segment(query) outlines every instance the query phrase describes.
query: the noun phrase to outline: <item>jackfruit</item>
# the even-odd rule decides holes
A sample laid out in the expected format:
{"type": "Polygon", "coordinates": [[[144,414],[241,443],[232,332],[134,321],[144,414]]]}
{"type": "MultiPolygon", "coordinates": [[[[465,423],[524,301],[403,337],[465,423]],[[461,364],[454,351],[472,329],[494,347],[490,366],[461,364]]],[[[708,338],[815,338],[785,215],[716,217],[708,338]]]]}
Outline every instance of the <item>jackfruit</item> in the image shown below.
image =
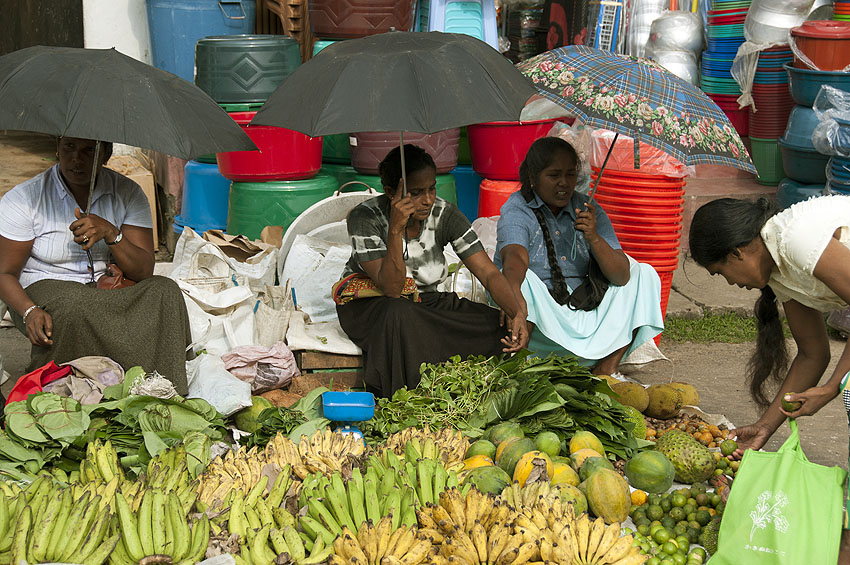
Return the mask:
{"type": "Polygon", "coordinates": [[[682,399],[682,395],[680,391],[667,384],[651,385],[647,390],[649,401],[645,413],[647,416],[658,419],[669,419],[675,417],[679,412],[683,404],[682,399]]]}
{"type": "Polygon", "coordinates": [[[612,386],[612,390],[618,395],[618,401],[622,404],[636,408],[638,411],[643,412],[647,409],[649,402],[649,396],[646,388],[637,383],[631,382],[621,382],[612,386]]]}
{"type": "Polygon", "coordinates": [[[682,396],[683,405],[695,406],[699,406],[699,395],[695,387],[691,384],[680,382],[673,382],[669,385],[681,392],[682,396]]]}

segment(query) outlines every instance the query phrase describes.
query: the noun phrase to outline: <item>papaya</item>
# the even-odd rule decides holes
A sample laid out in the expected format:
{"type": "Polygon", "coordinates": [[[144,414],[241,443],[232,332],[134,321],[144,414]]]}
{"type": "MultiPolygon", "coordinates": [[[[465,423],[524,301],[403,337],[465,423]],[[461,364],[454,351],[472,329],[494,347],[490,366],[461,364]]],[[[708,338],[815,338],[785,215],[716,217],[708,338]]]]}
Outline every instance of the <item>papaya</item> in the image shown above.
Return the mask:
{"type": "Polygon", "coordinates": [[[600,453],[591,449],[586,448],[578,451],[572,454],[571,458],[574,469],[579,470],[588,458],[600,458],[604,456],[600,453]]]}
{"type": "Polygon", "coordinates": [[[510,476],[503,470],[495,466],[477,467],[469,472],[464,479],[464,484],[469,483],[473,484],[478,490],[484,493],[496,495],[500,494],[511,481],[510,476]]]}
{"type": "Polygon", "coordinates": [[[511,437],[501,442],[497,448],[495,454],[495,461],[498,462],[501,457],[504,450],[508,448],[512,444],[518,441],[523,438],[515,437],[511,437]]]}
{"type": "Polygon", "coordinates": [[[615,471],[607,469],[600,469],[586,479],[586,496],[589,508],[594,515],[603,518],[606,524],[624,521],[628,516],[631,504],[630,489],[625,479],[615,471]]]}
{"type": "Polygon", "coordinates": [[[561,456],[550,456],[550,460],[551,459],[553,463],[561,463],[566,465],[571,466],[572,463],[569,457],[561,456]]]}
{"type": "Polygon", "coordinates": [[[580,480],[584,481],[594,473],[600,469],[606,468],[612,470],[614,470],[613,464],[606,457],[589,457],[579,469],[579,473],[580,480]]]}
{"type": "Polygon", "coordinates": [[[607,455],[601,442],[592,432],[586,431],[579,431],[571,438],[569,446],[571,455],[582,449],[591,449],[603,456],[607,455]]]}
{"type": "Polygon", "coordinates": [[[588,503],[586,497],[577,486],[567,485],[559,485],[559,490],[562,503],[572,503],[574,506],[574,511],[576,515],[587,512],[588,508],[588,503]]]}
{"type": "Polygon", "coordinates": [[[464,466],[463,469],[465,471],[485,466],[493,466],[495,465],[492,459],[484,455],[474,455],[468,458],[463,461],[464,466]]]}
{"type": "Polygon", "coordinates": [[[561,447],[561,441],[556,433],[549,431],[543,431],[536,436],[534,440],[536,449],[545,453],[551,457],[559,455],[561,447]]]}
{"type": "Polygon", "coordinates": [[[471,444],[467,450],[465,457],[467,459],[476,455],[485,455],[491,459],[495,459],[496,447],[493,443],[487,440],[481,439],[471,444]]]}
{"type": "Polygon", "coordinates": [[[665,455],[656,451],[644,451],[636,455],[626,462],[624,471],[629,483],[634,487],[652,493],[664,493],[672,486],[675,476],[675,467],[665,455]]]}
{"type": "Polygon", "coordinates": [[[515,467],[513,474],[513,480],[518,481],[521,488],[529,481],[545,480],[548,481],[552,478],[554,470],[553,463],[547,454],[541,451],[534,450],[526,453],[521,456],[515,467]]]}
{"type": "Polygon", "coordinates": [[[502,422],[492,427],[488,432],[486,439],[498,447],[501,442],[513,437],[524,438],[524,433],[520,425],[514,422],[502,422]]]}
{"type": "Polygon", "coordinates": [[[510,444],[501,454],[497,462],[497,466],[504,470],[511,477],[518,462],[523,455],[535,449],[533,441],[527,438],[522,438],[510,444]]]}
{"type": "Polygon", "coordinates": [[[553,473],[550,481],[552,485],[560,485],[558,486],[566,485],[577,486],[580,481],[578,474],[567,464],[553,462],[553,473]]]}

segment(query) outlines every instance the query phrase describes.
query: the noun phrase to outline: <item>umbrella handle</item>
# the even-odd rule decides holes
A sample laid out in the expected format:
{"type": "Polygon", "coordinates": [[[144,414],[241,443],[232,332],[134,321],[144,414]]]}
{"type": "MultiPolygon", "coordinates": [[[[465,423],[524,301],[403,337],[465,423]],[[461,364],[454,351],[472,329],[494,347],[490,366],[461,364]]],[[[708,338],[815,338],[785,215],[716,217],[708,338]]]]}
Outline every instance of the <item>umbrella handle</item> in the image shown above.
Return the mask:
{"type": "Polygon", "coordinates": [[[401,163],[402,183],[402,198],[407,197],[406,178],[406,169],[404,151],[403,131],[400,131],[400,159],[401,163]]]}
{"type": "Polygon", "coordinates": [[[608,161],[610,157],[617,140],[619,136],[619,132],[615,132],[615,136],[610,146],[603,163],[602,167],[599,172],[596,180],[589,194],[588,198],[592,199],[593,196],[601,179],[608,161]]]}

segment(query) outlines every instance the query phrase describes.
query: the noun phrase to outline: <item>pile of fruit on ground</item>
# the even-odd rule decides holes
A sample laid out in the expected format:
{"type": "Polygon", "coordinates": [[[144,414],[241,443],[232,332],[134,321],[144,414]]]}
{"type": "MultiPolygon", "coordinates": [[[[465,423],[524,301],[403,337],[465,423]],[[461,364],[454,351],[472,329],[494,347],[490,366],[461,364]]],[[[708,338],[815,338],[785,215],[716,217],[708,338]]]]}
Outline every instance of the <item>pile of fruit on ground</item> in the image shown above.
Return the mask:
{"type": "Polygon", "coordinates": [[[647,415],[619,400],[625,396],[569,359],[513,360],[476,359],[425,368],[421,387],[380,402],[374,420],[363,426],[367,438],[332,431],[317,406],[321,390],[291,409],[270,407],[262,403],[236,416],[237,427],[253,432],[238,446],[226,446],[225,420],[201,402],[128,395],[126,382],[118,398],[87,409],[44,392],[21,404],[0,439],[0,563],[193,563],[224,554],[232,554],[239,565],[348,563],[355,564],[481,563],[496,564],[550,563],[564,565],[702,563],[715,547],[717,527],[735,465],[704,443],[675,412],[656,426],[655,442],[646,440],[647,415]]]}

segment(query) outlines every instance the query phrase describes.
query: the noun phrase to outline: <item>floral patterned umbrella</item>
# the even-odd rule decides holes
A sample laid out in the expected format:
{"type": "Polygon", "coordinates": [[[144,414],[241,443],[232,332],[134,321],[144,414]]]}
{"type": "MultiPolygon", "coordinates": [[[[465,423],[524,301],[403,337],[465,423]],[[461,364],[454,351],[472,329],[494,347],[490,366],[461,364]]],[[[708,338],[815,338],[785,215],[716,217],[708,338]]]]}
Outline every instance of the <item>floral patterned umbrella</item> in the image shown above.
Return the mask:
{"type": "Polygon", "coordinates": [[[520,71],[532,80],[540,94],[573,113],[588,126],[608,129],[635,138],[635,152],[641,141],[663,150],[686,164],[717,164],[735,167],[755,174],[756,170],[739,136],[723,111],[701,91],[648,59],[623,56],[585,46],[566,46],[546,52],[518,64],[520,71]]]}

